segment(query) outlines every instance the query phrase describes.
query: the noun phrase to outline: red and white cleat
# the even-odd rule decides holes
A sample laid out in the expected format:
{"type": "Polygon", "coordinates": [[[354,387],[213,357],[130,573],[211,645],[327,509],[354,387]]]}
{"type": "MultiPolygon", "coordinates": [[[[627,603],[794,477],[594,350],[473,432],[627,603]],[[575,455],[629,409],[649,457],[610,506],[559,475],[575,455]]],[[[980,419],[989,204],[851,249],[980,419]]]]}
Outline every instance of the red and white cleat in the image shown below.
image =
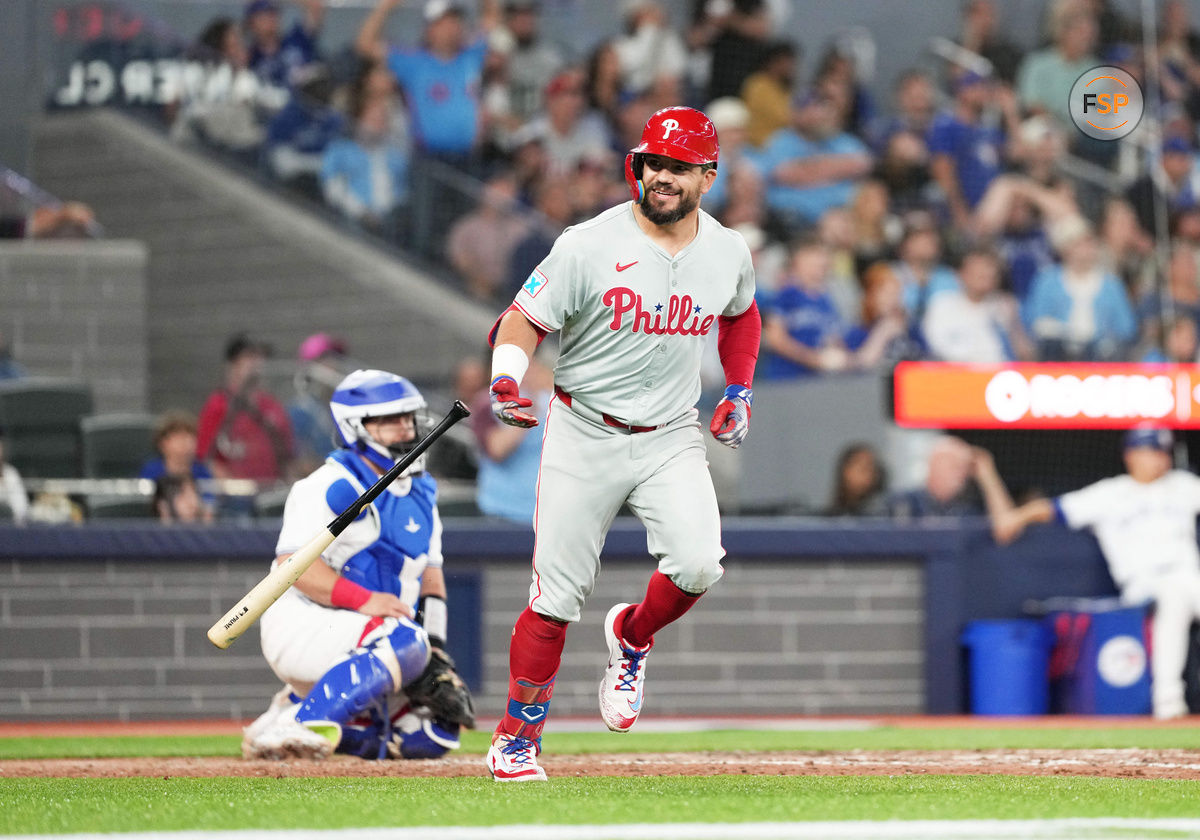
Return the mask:
{"type": "Polygon", "coordinates": [[[546,781],[547,777],[544,770],[537,763],[538,746],[534,741],[505,734],[497,734],[494,738],[486,758],[487,768],[496,782],[546,781]]]}
{"type": "Polygon", "coordinates": [[[652,642],[640,648],[627,644],[615,630],[615,623],[630,604],[617,604],[608,613],[604,622],[605,637],[609,653],[608,663],[599,688],[599,705],[602,718],[609,729],[615,732],[628,732],[636,721],[643,705],[646,658],[652,647],[652,642]]]}

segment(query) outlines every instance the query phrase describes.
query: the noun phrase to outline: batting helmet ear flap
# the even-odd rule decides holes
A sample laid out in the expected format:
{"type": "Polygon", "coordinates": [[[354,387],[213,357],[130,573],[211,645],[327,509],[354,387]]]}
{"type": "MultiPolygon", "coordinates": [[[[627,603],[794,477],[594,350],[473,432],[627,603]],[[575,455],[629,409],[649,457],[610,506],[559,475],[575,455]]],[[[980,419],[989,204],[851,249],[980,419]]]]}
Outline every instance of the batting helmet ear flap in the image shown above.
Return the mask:
{"type": "Polygon", "coordinates": [[[644,197],[644,188],[640,178],[642,169],[641,155],[637,155],[631,153],[626,155],[625,166],[625,176],[630,189],[631,195],[634,201],[640,203],[644,197]]]}

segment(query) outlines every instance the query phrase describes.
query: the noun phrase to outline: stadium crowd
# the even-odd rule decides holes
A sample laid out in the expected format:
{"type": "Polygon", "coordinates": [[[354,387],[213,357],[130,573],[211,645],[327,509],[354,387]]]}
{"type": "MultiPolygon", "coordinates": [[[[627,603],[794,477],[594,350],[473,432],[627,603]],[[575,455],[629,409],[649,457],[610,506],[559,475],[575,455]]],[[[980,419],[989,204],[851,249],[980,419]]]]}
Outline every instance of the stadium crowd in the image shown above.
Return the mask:
{"type": "Polygon", "coordinates": [[[1095,142],[1065,123],[1067,92],[1081,72],[1101,64],[1116,65],[1146,81],[1141,27],[1104,0],[1050,0],[1042,28],[1046,43],[1026,52],[1011,42],[995,0],[970,0],[962,5],[956,61],[917,56],[893,82],[890,101],[878,101],[869,83],[873,36],[859,30],[834,38],[810,63],[798,43],[773,39],[788,19],[789,4],[764,0],[696,0],[686,27],[673,28],[665,6],[652,0],[622,0],[623,31],[582,53],[544,38],[538,0],[482,0],[477,19],[457,0],[428,0],[420,5],[423,31],[398,45],[385,38],[389,18],[406,0],[381,0],[365,17],[354,43],[332,51],[320,43],[320,0],[296,0],[294,11],[272,0],[251,0],[241,20],[213,20],[194,47],[194,54],[251,71],[289,93],[278,111],[245,102],[243,114],[185,104],[175,112],[175,133],[253,156],[273,177],[306,190],[358,226],[449,268],[469,295],[492,304],[509,300],[562,228],[624,198],[623,161],[646,117],[662,106],[684,103],[704,109],[718,126],[722,152],[718,178],[703,207],[746,237],[755,257],[765,321],[763,376],[776,379],[881,367],[909,357],[971,362],[1018,360],[1195,360],[1199,302],[1200,192],[1194,121],[1200,109],[1198,39],[1184,2],[1165,2],[1157,28],[1161,104],[1147,114],[1162,127],[1156,146],[1095,142]]]}
{"type": "MultiPolygon", "coordinates": [[[[327,208],[358,230],[385,240],[456,278],[464,293],[490,306],[506,304],[564,227],[627,198],[623,164],[649,114],[681,102],[703,109],[718,127],[722,152],[717,178],[702,207],[745,237],[754,257],[764,329],[758,377],[779,380],[886,369],[905,358],[988,363],[1016,360],[1195,362],[1200,328],[1200,190],[1195,121],[1200,115],[1200,36],[1183,1],[1162,3],[1154,53],[1146,53],[1141,26],[1106,0],[1048,0],[1041,29],[1045,41],[1032,50],[1016,46],[995,0],[964,0],[954,48],[916,56],[881,98],[871,76],[876,34],[860,28],[838,35],[811,57],[798,42],[776,39],[795,11],[783,0],[694,0],[686,25],[674,27],[666,6],[654,0],[620,0],[621,34],[595,43],[558,44],[545,37],[539,0],[376,0],[349,44],[324,43],[322,0],[249,0],[239,16],[212,19],[188,50],[189,59],[254,76],[278,97],[181,100],[164,109],[173,138],[221,150],[327,208]],[[1118,143],[1093,141],[1070,125],[1062,103],[1081,72],[1101,64],[1120,66],[1144,83],[1155,77],[1162,97],[1148,96],[1147,120],[1159,128],[1118,143]],[[422,27],[392,44],[389,21],[403,7],[422,27]]],[[[323,407],[333,374],[317,368],[345,346],[301,347],[298,402],[285,408],[255,385],[264,349],[242,336],[229,344],[225,381],[205,406],[194,407],[197,463],[216,477],[282,482],[311,467],[329,433],[323,407]],[[234,426],[254,439],[238,447],[234,426]]],[[[940,505],[882,504],[878,456],[862,449],[846,452],[830,513],[893,512],[940,505]],[[841,488],[861,464],[861,494],[841,488]]],[[[511,445],[482,428],[446,473],[470,478],[511,445]]],[[[973,470],[969,453],[955,452],[959,488],[973,470]]],[[[472,399],[483,385],[478,375],[460,395],[472,399]]]]}

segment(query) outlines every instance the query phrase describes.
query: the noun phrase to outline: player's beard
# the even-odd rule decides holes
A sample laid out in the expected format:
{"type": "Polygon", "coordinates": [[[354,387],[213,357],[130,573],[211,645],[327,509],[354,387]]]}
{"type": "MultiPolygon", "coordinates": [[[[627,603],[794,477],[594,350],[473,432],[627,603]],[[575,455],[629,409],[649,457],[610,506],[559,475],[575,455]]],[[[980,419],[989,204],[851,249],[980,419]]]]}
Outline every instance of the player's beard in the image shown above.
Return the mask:
{"type": "Polygon", "coordinates": [[[677,193],[679,200],[674,210],[667,210],[655,208],[651,203],[651,196],[655,194],[652,189],[645,189],[644,194],[640,202],[640,208],[648,220],[657,225],[663,226],[673,224],[681,220],[698,207],[699,203],[699,193],[690,195],[683,191],[677,193]]]}

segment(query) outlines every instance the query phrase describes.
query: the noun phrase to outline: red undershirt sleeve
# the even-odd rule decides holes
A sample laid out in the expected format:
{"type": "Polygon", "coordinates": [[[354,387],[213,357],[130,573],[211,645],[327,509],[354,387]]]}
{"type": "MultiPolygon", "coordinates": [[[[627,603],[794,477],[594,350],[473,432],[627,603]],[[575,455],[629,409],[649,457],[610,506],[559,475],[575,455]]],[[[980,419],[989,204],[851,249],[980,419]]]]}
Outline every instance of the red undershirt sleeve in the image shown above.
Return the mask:
{"type": "Polygon", "coordinates": [[[719,316],[718,321],[718,353],[725,375],[727,385],[740,385],[748,388],[751,387],[760,344],[762,328],[761,318],[756,302],[752,302],[744,312],[735,316],[719,316]]]}
{"type": "MultiPolygon", "coordinates": [[[[519,312],[528,322],[529,318],[514,303],[501,313],[494,323],[488,334],[488,345],[494,347],[496,335],[499,328],[500,322],[509,312],[519,312]]],[[[530,322],[538,334],[538,342],[539,346],[549,332],[531,321],[530,322]]]]}

